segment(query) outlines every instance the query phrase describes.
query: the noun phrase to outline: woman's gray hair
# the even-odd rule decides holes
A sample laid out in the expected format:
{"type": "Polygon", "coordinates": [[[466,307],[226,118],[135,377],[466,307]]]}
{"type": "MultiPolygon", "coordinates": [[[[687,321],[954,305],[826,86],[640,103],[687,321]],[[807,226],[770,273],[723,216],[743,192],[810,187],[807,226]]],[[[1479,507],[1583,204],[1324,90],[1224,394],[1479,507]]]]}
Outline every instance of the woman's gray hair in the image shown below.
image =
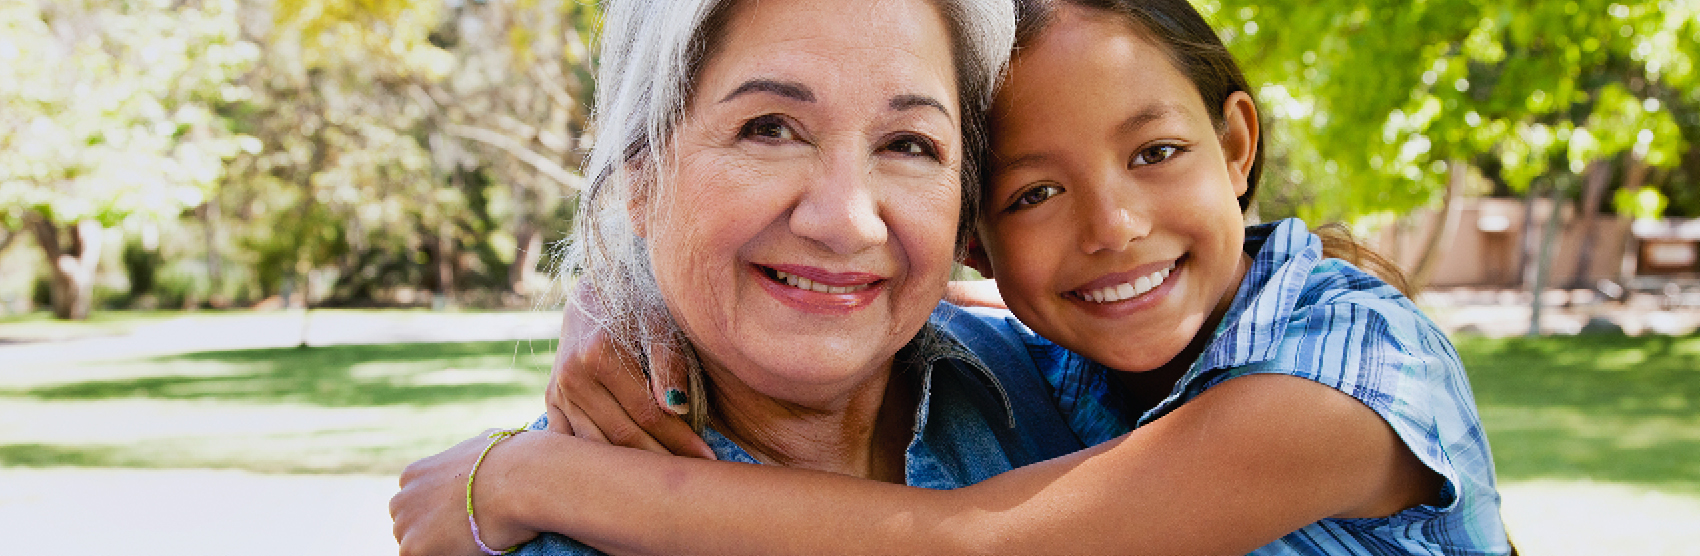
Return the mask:
{"type": "MultiPolygon", "coordinates": [[[[559,280],[570,280],[575,274],[602,309],[602,326],[626,354],[643,361],[646,349],[674,348],[695,363],[659,292],[645,240],[636,233],[632,219],[632,200],[646,197],[651,203],[667,189],[662,177],[672,132],[683,122],[695,79],[724,34],[733,0],[610,0],[605,3],[594,114],[595,140],[584,169],[587,185],[578,200],[574,233],[563,245],[559,280]]],[[[987,140],[985,114],[1013,47],[1015,22],[1012,0],[934,0],[950,29],[962,122],[962,212],[958,230],[959,255],[977,214],[987,140]]],[[[691,389],[694,424],[700,428],[703,389],[693,381],[691,389]]]]}

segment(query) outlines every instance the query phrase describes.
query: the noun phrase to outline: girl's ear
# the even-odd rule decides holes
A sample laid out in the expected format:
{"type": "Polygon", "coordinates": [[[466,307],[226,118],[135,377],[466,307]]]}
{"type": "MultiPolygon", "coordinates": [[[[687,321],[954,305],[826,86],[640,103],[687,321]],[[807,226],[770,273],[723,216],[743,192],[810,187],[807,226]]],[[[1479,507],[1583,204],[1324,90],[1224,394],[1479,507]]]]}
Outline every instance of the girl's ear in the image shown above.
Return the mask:
{"type": "Polygon", "coordinates": [[[1228,97],[1222,108],[1224,119],[1224,128],[1220,138],[1229,171],[1235,182],[1235,197],[1244,196],[1248,189],[1249,177],[1256,159],[1260,129],[1255,103],[1245,91],[1237,91],[1228,97]]]}
{"type": "Polygon", "coordinates": [[[966,254],[963,264],[975,270],[984,277],[989,279],[994,278],[992,267],[987,257],[984,249],[977,237],[969,237],[966,249],[966,254]]]}

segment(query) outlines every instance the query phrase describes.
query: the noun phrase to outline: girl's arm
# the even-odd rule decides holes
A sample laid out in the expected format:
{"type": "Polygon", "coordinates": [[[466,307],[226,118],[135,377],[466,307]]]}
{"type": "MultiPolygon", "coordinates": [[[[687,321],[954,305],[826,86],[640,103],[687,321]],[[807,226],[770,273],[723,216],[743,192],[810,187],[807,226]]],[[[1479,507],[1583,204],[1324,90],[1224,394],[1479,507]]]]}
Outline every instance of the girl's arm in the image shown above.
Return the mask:
{"type": "MultiPolygon", "coordinates": [[[[670,349],[654,349],[646,354],[651,367],[647,373],[629,357],[622,356],[597,324],[595,300],[584,289],[575,287],[573,293],[575,301],[565,308],[560,343],[545,398],[550,430],[589,439],[662,453],[714,459],[714,453],[679,417],[689,409],[683,404],[687,386],[685,363],[670,349]]],[[[957,305],[1008,309],[992,280],[954,281],[947,284],[946,300],[957,305]]]]}
{"type": "Polygon", "coordinates": [[[1417,460],[1382,419],[1360,402],[1324,385],[1291,376],[1253,375],[1228,380],[1160,419],[1125,436],[1083,452],[1008,472],[979,484],[952,491],[924,490],[817,472],[663,456],[544,433],[525,433],[498,446],[478,475],[479,520],[488,544],[509,543],[528,537],[531,531],[556,531],[613,552],[650,554],[729,553],[1078,554],[1082,553],[1243,554],[1323,517],[1382,517],[1438,497],[1441,479],[1417,460]]]}

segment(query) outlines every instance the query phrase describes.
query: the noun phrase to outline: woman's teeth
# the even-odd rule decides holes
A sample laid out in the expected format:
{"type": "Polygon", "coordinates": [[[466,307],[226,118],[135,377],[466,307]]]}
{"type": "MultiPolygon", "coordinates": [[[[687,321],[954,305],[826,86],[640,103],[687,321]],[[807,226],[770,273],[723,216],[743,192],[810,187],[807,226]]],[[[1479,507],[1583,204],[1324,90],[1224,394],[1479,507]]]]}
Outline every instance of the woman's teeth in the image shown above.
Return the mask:
{"type": "Polygon", "coordinates": [[[1162,284],[1170,274],[1173,269],[1172,265],[1161,270],[1138,278],[1131,283],[1124,283],[1082,293],[1083,298],[1096,303],[1110,303],[1117,302],[1142,295],[1162,284]]]}
{"type": "Polygon", "coordinates": [[[806,278],[780,271],[774,271],[778,280],[797,288],[815,292],[833,294],[843,294],[855,292],[869,288],[873,284],[865,284],[853,286],[831,286],[819,283],[806,278]]]}

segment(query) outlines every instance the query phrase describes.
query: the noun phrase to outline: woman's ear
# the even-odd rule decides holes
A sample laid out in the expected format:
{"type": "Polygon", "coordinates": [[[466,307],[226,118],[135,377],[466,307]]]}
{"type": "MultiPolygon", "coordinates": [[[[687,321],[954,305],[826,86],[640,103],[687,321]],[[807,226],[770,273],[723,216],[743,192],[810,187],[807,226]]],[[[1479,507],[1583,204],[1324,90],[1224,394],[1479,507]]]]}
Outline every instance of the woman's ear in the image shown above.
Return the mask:
{"type": "Polygon", "coordinates": [[[968,240],[966,248],[966,255],[964,259],[963,264],[975,270],[984,277],[989,279],[994,278],[993,270],[985,251],[978,238],[971,236],[968,240]]]}
{"type": "Polygon", "coordinates": [[[630,185],[630,191],[626,201],[628,214],[635,235],[647,239],[651,216],[653,192],[656,185],[654,174],[649,169],[649,165],[635,161],[625,164],[623,170],[630,185]]]}
{"type": "Polygon", "coordinates": [[[1238,91],[1229,96],[1222,107],[1224,118],[1224,126],[1220,139],[1230,174],[1235,181],[1235,197],[1244,196],[1249,186],[1249,176],[1257,159],[1258,139],[1261,131],[1255,104],[1249,94],[1243,91],[1238,91]]]}

